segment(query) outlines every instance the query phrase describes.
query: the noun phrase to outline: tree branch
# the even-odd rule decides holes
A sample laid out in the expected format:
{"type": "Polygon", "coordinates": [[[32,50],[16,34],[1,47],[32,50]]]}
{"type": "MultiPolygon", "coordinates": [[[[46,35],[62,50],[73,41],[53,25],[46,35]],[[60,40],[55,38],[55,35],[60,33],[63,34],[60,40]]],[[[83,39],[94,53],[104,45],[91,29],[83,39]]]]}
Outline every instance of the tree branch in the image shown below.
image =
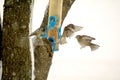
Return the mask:
{"type": "MultiPolygon", "coordinates": [[[[46,80],[48,75],[49,70],[52,62],[52,56],[49,55],[53,55],[51,44],[47,39],[43,39],[43,40],[45,44],[46,45],[43,45],[35,47],[34,54],[35,54],[34,58],[35,56],[35,80],[46,80]]],[[[75,0],[63,0],[63,4],[62,19],[62,24],[68,12],[72,5],[75,0]]],[[[48,6],[45,13],[43,21],[40,28],[44,28],[44,30],[47,26],[48,22],[48,15],[49,9],[48,11],[49,6],[48,6]]]]}

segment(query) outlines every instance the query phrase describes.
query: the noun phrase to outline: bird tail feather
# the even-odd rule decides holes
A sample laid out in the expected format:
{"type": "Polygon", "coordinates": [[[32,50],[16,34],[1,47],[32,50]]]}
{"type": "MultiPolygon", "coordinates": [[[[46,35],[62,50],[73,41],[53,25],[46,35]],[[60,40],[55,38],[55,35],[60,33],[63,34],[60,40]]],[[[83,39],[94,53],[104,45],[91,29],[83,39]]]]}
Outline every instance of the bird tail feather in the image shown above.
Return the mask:
{"type": "Polygon", "coordinates": [[[61,37],[60,42],[59,42],[61,45],[67,43],[66,38],[67,37],[61,37]]]}
{"type": "Polygon", "coordinates": [[[90,45],[91,51],[93,51],[97,50],[100,46],[96,44],[91,43],[90,45]]]}
{"type": "Polygon", "coordinates": [[[75,28],[75,32],[79,31],[83,29],[84,28],[80,26],[76,26],[75,28]]]}

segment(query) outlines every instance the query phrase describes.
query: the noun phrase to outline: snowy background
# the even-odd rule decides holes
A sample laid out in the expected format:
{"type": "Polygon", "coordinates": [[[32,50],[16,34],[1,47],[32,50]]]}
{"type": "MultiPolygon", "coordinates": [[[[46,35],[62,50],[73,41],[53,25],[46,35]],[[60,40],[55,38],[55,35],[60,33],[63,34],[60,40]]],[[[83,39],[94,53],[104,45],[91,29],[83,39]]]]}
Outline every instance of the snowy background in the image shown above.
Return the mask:
{"type": "MultiPolygon", "coordinates": [[[[76,25],[79,25],[85,27],[79,32],[75,34],[85,34],[96,38],[97,39],[93,42],[100,45],[100,48],[97,50],[93,52],[91,52],[89,47],[83,48],[85,49],[80,49],[80,45],[78,44],[76,39],[74,37],[71,39],[67,39],[68,43],[59,47],[59,51],[54,53],[53,61],[50,70],[48,78],[48,80],[120,80],[120,33],[120,0],[76,0],[73,5],[66,18],[62,26],[62,30],[65,28],[63,27],[70,23],[72,23],[76,25]]],[[[40,25],[42,21],[44,14],[45,9],[48,3],[48,0],[35,0],[33,18],[33,24],[32,22],[33,27],[33,31],[37,29],[40,25]]],[[[1,7],[1,3],[0,1],[0,5],[1,7]]]]}

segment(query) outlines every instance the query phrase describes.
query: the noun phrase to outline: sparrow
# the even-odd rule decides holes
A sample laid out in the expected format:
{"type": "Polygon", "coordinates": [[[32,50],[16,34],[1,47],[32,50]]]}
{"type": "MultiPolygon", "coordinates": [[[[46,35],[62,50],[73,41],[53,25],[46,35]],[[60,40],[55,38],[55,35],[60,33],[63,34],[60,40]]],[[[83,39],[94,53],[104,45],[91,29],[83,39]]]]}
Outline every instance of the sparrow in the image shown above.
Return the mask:
{"type": "Polygon", "coordinates": [[[33,42],[33,44],[36,46],[45,44],[44,43],[42,39],[41,36],[42,35],[46,34],[45,33],[45,29],[41,28],[39,28],[36,30],[31,34],[29,35],[32,36],[36,36],[36,37],[33,42]]]}
{"type": "Polygon", "coordinates": [[[36,36],[37,38],[42,37],[40,36],[45,34],[45,29],[43,28],[38,28],[38,29],[34,31],[34,32],[29,35],[32,36],[36,36]]]}
{"type": "Polygon", "coordinates": [[[44,45],[44,43],[42,39],[40,38],[38,39],[37,37],[33,37],[35,38],[32,38],[32,42],[34,47],[41,46],[39,45],[44,45]]]}
{"type": "Polygon", "coordinates": [[[67,43],[66,38],[68,38],[72,37],[75,32],[79,31],[84,27],[73,25],[75,24],[70,24],[66,26],[63,31],[62,37],[60,39],[60,44],[64,44],[67,43]]]}
{"type": "Polygon", "coordinates": [[[93,41],[91,40],[95,40],[95,38],[85,35],[77,35],[76,38],[78,42],[81,46],[81,49],[87,47],[85,46],[89,46],[91,49],[91,51],[93,51],[99,48],[100,46],[91,42],[93,41]]]}

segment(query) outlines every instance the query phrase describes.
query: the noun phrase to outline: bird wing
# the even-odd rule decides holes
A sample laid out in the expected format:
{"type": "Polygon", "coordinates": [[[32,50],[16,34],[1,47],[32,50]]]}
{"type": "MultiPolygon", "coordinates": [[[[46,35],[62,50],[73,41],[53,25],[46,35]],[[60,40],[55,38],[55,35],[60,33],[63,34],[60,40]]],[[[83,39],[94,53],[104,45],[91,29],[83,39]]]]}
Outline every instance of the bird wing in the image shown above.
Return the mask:
{"type": "Polygon", "coordinates": [[[94,40],[96,39],[90,36],[84,35],[83,34],[82,39],[89,40],[94,40]]]}
{"type": "Polygon", "coordinates": [[[79,31],[83,29],[83,27],[75,25],[74,27],[76,28],[74,28],[75,32],[79,31]]]}
{"type": "Polygon", "coordinates": [[[91,43],[90,45],[91,51],[93,51],[97,50],[100,46],[96,44],[91,43]]]}
{"type": "Polygon", "coordinates": [[[64,37],[68,37],[72,36],[74,32],[71,28],[65,27],[63,33],[62,37],[63,36],[64,37]]]}

